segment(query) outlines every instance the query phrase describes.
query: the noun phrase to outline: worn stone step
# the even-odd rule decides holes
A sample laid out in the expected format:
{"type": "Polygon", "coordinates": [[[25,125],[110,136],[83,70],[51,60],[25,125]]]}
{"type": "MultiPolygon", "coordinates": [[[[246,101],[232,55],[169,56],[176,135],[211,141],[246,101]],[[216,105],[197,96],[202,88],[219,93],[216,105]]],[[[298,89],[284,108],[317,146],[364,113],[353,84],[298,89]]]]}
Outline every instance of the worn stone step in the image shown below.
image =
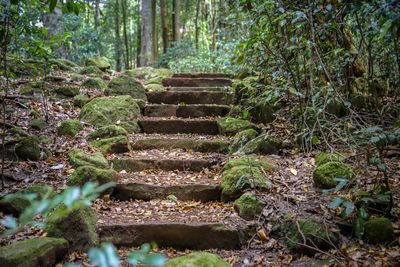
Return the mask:
{"type": "Polygon", "coordinates": [[[213,248],[228,249],[235,249],[239,248],[249,239],[253,223],[246,222],[237,215],[233,208],[232,204],[216,202],[209,202],[205,203],[197,202],[176,202],[168,200],[154,200],[147,202],[140,201],[120,202],[110,201],[106,203],[95,203],[100,205],[97,211],[97,231],[102,242],[111,242],[115,245],[120,246],[137,246],[145,243],[154,242],[161,247],[172,247],[180,249],[209,249],[213,248]]]}
{"type": "Polygon", "coordinates": [[[182,103],[189,104],[210,104],[229,105],[234,103],[234,95],[233,93],[209,91],[179,91],[181,92],[168,91],[160,92],[156,91],[151,92],[147,92],[147,99],[149,103],[160,104],[178,104],[182,103]]]}
{"type": "Polygon", "coordinates": [[[218,73],[175,73],[173,76],[173,78],[230,78],[234,77],[230,74],[218,73]]]}
{"type": "Polygon", "coordinates": [[[155,117],[142,117],[138,122],[141,128],[144,133],[157,133],[174,134],[181,133],[217,135],[219,134],[219,129],[217,121],[214,119],[180,119],[176,118],[168,119],[163,119],[155,117]]]}
{"type": "Polygon", "coordinates": [[[173,92],[187,91],[191,92],[196,91],[208,91],[213,92],[211,91],[220,92],[229,92],[231,91],[230,87],[167,87],[167,90],[173,92]]]}
{"type": "Polygon", "coordinates": [[[232,83],[230,79],[224,78],[167,78],[162,81],[163,86],[168,87],[216,87],[231,86],[232,83]]]}
{"type": "Polygon", "coordinates": [[[194,118],[198,117],[221,116],[226,116],[230,110],[230,106],[226,105],[212,105],[208,104],[184,105],[160,104],[150,104],[144,107],[144,116],[155,117],[175,117],[188,118],[192,117],[194,118]]]}

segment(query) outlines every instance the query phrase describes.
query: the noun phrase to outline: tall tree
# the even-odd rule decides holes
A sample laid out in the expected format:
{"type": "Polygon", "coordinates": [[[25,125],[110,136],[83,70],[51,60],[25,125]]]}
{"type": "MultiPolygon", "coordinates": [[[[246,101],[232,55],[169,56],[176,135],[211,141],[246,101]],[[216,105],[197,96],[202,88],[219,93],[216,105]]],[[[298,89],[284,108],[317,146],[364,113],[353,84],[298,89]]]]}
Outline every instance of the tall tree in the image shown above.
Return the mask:
{"type": "Polygon", "coordinates": [[[166,53],[167,49],[170,47],[169,38],[168,16],[167,8],[165,0],[160,0],[160,14],[161,26],[162,34],[163,48],[163,52],[166,53]]]}
{"type": "Polygon", "coordinates": [[[126,69],[130,69],[130,65],[129,54],[130,56],[129,50],[129,46],[127,28],[127,0],[121,0],[122,9],[123,25],[123,32],[125,48],[125,67],[126,69]]]}
{"type": "Polygon", "coordinates": [[[173,41],[175,42],[179,42],[181,38],[180,31],[180,0],[173,0],[173,10],[172,14],[173,30],[173,41]]]}
{"type": "Polygon", "coordinates": [[[136,12],[136,17],[137,15],[136,22],[136,67],[140,67],[141,66],[140,64],[141,46],[141,6],[140,1],[137,1],[136,12]]]}
{"type": "Polygon", "coordinates": [[[119,0],[115,0],[115,7],[114,5],[115,11],[115,35],[115,51],[116,69],[117,71],[121,71],[121,50],[120,33],[120,29],[119,10],[119,0]]]}
{"type": "Polygon", "coordinates": [[[99,25],[100,15],[100,0],[96,0],[95,3],[95,14],[94,19],[95,29],[97,30],[99,25]]]}
{"type": "Polygon", "coordinates": [[[155,13],[155,9],[154,0],[142,0],[142,16],[141,39],[141,49],[140,58],[139,63],[140,61],[140,66],[151,66],[154,62],[154,31],[155,13]]]}
{"type": "Polygon", "coordinates": [[[201,2],[202,1],[198,0],[196,2],[195,20],[195,42],[196,50],[200,49],[199,48],[199,21],[198,23],[199,18],[200,6],[201,2]]]}

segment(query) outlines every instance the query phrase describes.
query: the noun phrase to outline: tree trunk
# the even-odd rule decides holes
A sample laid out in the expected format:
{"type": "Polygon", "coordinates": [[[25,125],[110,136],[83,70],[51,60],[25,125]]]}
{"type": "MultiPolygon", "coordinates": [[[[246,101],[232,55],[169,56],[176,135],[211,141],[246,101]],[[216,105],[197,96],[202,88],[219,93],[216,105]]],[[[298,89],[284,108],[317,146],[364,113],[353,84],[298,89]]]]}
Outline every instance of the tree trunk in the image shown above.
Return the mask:
{"type": "Polygon", "coordinates": [[[153,43],[153,62],[154,64],[157,60],[158,56],[158,34],[156,20],[156,0],[155,0],[153,1],[152,2],[152,10],[153,14],[152,18],[153,22],[152,21],[153,43]]]}
{"type": "Polygon", "coordinates": [[[155,18],[154,1],[156,0],[142,0],[142,16],[141,39],[141,47],[140,62],[140,66],[151,66],[154,62],[154,16],[155,18]]]}
{"type": "Polygon", "coordinates": [[[137,16],[137,26],[136,45],[136,67],[140,67],[141,66],[140,63],[141,45],[141,8],[140,1],[137,1],[137,10],[136,8],[137,16]]]}
{"type": "Polygon", "coordinates": [[[94,19],[95,29],[97,30],[99,26],[100,16],[100,0],[96,0],[95,3],[95,14],[94,19]]]}
{"type": "Polygon", "coordinates": [[[169,38],[168,18],[167,9],[165,0],[160,0],[160,15],[162,32],[163,50],[164,53],[166,53],[167,49],[170,47],[169,38]]]}
{"type": "Polygon", "coordinates": [[[199,48],[199,27],[198,23],[199,17],[200,1],[201,0],[197,0],[196,4],[196,8],[195,23],[195,45],[197,51],[199,48]]]}
{"type": "MultiPolygon", "coordinates": [[[[57,7],[53,10],[53,12],[52,13],[48,13],[44,14],[43,19],[43,24],[46,28],[48,32],[47,38],[48,37],[49,39],[51,35],[58,36],[60,36],[64,34],[63,21],[63,14],[61,9],[57,7]]],[[[66,50],[65,46],[61,45],[60,46],[56,48],[56,52],[61,56],[65,56],[66,54],[66,50]]]]}
{"type": "Polygon", "coordinates": [[[125,49],[125,69],[130,69],[129,52],[129,46],[127,28],[127,0],[121,0],[122,7],[123,25],[123,30],[125,49]]]}
{"type": "Polygon", "coordinates": [[[179,42],[181,37],[180,32],[180,0],[173,0],[173,11],[172,15],[173,27],[173,41],[175,42],[179,42]]]}
{"type": "Polygon", "coordinates": [[[119,0],[115,0],[115,51],[116,69],[117,71],[121,71],[121,54],[120,35],[120,30],[119,11],[119,0]]]}

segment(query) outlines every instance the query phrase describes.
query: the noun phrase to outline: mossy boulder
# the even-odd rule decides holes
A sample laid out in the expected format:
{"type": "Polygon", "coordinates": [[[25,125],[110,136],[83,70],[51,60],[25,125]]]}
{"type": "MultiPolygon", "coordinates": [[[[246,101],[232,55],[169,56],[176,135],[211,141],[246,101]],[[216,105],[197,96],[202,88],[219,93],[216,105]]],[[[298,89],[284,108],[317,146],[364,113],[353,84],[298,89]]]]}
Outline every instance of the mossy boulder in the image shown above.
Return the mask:
{"type": "Polygon", "coordinates": [[[47,128],[48,126],[47,122],[41,119],[33,119],[32,121],[31,119],[30,126],[34,129],[40,131],[41,131],[47,128]]]}
{"type": "Polygon", "coordinates": [[[79,133],[84,128],[82,124],[79,120],[72,119],[68,119],[61,122],[57,129],[58,135],[63,136],[68,136],[73,137],[79,133]]]}
{"type": "Polygon", "coordinates": [[[336,162],[334,161],[340,162],[344,161],[346,158],[347,157],[342,154],[336,153],[322,152],[315,156],[315,162],[317,166],[324,164],[331,161],[336,162]]]}
{"type": "Polygon", "coordinates": [[[51,59],[49,60],[53,67],[53,68],[64,71],[69,71],[79,67],[77,64],[69,60],[62,58],[58,58],[56,59],[51,59]]]}
{"type": "Polygon", "coordinates": [[[59,95],[62,95],[68,97],[73,97],[77,95],[79,95],[80,91],[81,90],[77,87],[71,86],[65,85],[67,86],[61,86],[54,89],[54,92],[59,95]]]}
{"type": "Polygon", "coordinates": [[[108,59],[107,58],[98,56],[99,57],[92,57],[87,59],[85,63],[86,66],[94,66],[98,68],[103,71],[107,71],[106,70],[111,68],[111,65],[108,59]]]}
{"type": "Polygon", "coordinates": [[[66,82],[66,78],[62,76],[48,75],[43,78],[44,81],[51,83],[57,83],[66,82]]]}
{"type": "Polygon", "coordinates": [[[145,100],[147,99],[144,86],[137,80],[131,77],[124,75],[122,75],[111,80],[105,92],[106,95],[129,95],[133,97],[135,99],[141,99],[145,100]]]}
{"type": "Polygon", "coordinates": [[[82,108],[84,105],[90,101],[89,97],[85,95],[81,94],[78,95],[73,98],[73,105],[76,107],[82,108]]]}
{"type": "Polygon", "coordinates": [[[20,241],[16,241],[9,245],[0,247],[0,262],[2,267],[50,267],[54,266],[66,256],[68,251],[68,241],[62,238],[36,237],[36,238],[20,241]]]}
{"type": "MultiPolygon", "coordinates": [[[[7,62],[9,74],[10,77],[15,77],[28,76],[35,77],[40,76],[44,66],[43,62],[41,62],[31,59],[12,58],[8,58],[8,62],[7,62]]],[[[0,75],[4,75],[4,71],[3,68],[0,68],[0,75]]]]}
{"type": "Polygon", "coordinates": [[[303,244],[314,247],[314,246],[322,250],[330,248],[334,245],[337,245],[339,241],[339,237],[337,232],[331,230],[330,227],[323,223],[315,221],[314,219],[296,219],[291,217],[287,217],[281,227],[282,232],[287,238],[287,244],[290,249],[297,252],[301,254],[313,254],[317,251],[311,249],[303,244]]]}
{"type": "Polygon", "coordinates": [[[233,135],[239,132],[247,129],[254,128],[254,124],[247,120],[236,118],[230,117],[226,117],[217,120],[219,131],[222,134],[229,135],[233,135]]]}
{"type": "Polygon", "coordinates": [[[266,172],[271,172],[277,169],[278,168],[274,165],[265,160],[256,158],[257,157],[250,156],[247,156],[238,158],[234,159],[230,159],[225,165],[224,164],[223,171],[239,166],[249,166],[257,168],[261,168],[266,172]]]}
{"type": "Polygon", "coordinates": [[[100,149],[103,153],[123,153],[129,151],[130,147],[128,137],[126,136],[115,136],[113,137],[105,138],[92,141],[89,143],[93,146],[100,149]]]}
{"type": "Polygon", "coordinates": [[[101,77],[103,75],[103,71],[102,71],[98,68],[95,66],[85,66],[87,67],[83,67],[80,71],[80,74],[92,76],[96,76],[101,77]]]}
{"type": "Polygon", "coordinates": [[[241,148],[248,142],[256,137],[257,137],[258,133],[256,130],[252,129],[248,129],[235,134],[233,141],[230,147],[230,153],[232,153],[236,152],[241,148]]]}
{"type": "Polygon", "coordinates": [[[238,214],[243,218],[247,220],[251,220],[259,216],[262,211],[265,204],[257,198],[257,196],[251,193],[245,193],[239,198],[234,202],[234,207],[238,214]]]}
{"type": "Polygon", "coordinates": [[[114,124],[119,121],[121,126],[128,130],[128,131],[133,129],[128,126],[138,129],[137,119],[141,116],[141,112],[139,107],[135,100],[130,96],[117,96],[113,97],[101,97],[95,98],[86,104],[81,110],[80,116],[81,120],[88,122],[96,127],[100,127],[114,124]]]}
{"type": "Polygon", "coordinates": [[[239,151],[239,153],[246,154],[260,154],[264,155],[273,154],[278,154],[280,149],[282,145],[282,141],[277,138],[272,136],[268,134],[263,134],[259,136],[246,143],[239,151]]]}
{"type": "MultiPolygon", "coordinates": [[[[111,182],[113,182],[116,178],[117,172],[113,170],[107,169],[101,169],[91,166],[81,166],[76,169],[68,179],[67,184],[67,185],[72,186],[82,186],[86,183],[90,181],[91,182],[97,182],[99,185],[104,184],[111,182]]],[[[108,189],[106,193],[111,193],[112,189],[108,189]]]]}
{"type": "Polygon", "coordinates": [[[353,178],[354,174],[352,167],[348,164],[342,162],[338,162],[332,161],[334,162],[328,162],[318,166],[314,171],[313,175],[313,179],[316,186],[323,189],[330,189],[335,187],[337,183],[336,179],[345,179],[349,180],[353,178]]]}
{"type": "Polygon", "coordinates": [[[218,255],[207,252],[192,252],[192,253],[182,256],[177,257],[169,260],[164,266],[165,267],[178,267],[176,266],[183,267],[230,267],[231,265],[224,260],[219,256],[218,255]]]}
{"type": "Polygon", "coordinates": [[[43,151],[38,138],[34,136],[29,136],[21,139],[18,142],[15,146],[15,152],[17,156],[21,159],[25,160],[29,160],[38,161],[38,160],[46,158],[46,153],[42,153],[42,150],[43,151]]]}
{"type": "Polygon", "coordinates": [[[17,216],[26,208],[31,204],[29,199],[33,193],[36,197],[36,199],[42,199],[46,197],[50,197],[54,195],[53,188],[47,185],[34,185],[30,187],[5,196],[0,200],[0,208],[6,212],[12,213],[17,216]]]}
{"type": "Polygon", "coordinates": [[[99,168],[108,168],[108,162],[105,158],[100,152],[92,153],[88,154],[83,151],[79,149],[73,149],[68,153],[70,163],[75,167],[86,166],[91,166],[99,168]]]}
{"type": "Polygon", "coordinates": [[[271,183],[267,177],[265,176],[265,172],[260,164],[252,162],[247,164],[245,162],[247,161],[237,161],[233,163],[231,162],[228,166],[224,166],[222,174],[222,178],[220,186],[222,190],[222,196],[223,200],[232,200],[237,198],[241,195],[246,191],[253,189],[264,191],[268,191],[271,187],[271,183]]]}
{"type": "Polygon", "coordinates": [[[85,78],[86,77],[82,75],[77,73],[71,73],[69,77],[71,81],[80,82],[84,80],[85,78]]]}
{"type": "Polygon", "coordinates": [[[46,224],[45,231],[49,237],[54,237],[63,238],[67,240],[69,244],[69,251],[71,252],[76,250],[85,251],[98,245],[99,241],[95,226],[96,224],[96,215],[94,210],[89,207],[80,207],[69,210],[63,205],[59,205],[49,216],[46,224]]]}
{"type": "Polygon", "coordinates": [[[155,77],[168,78],[172,77],[173,73],[171,70],[163,68],[157,69],[150,67],[142,67],[131,70],[127,70],[124,74],[125,75],[133,77],[137,79],[141,79],[148,80],[155,77]]]}
{"type": "Polygon", "coordinates": [[[257,123],[270,123],[275,120],[274,109],[274,107],[269,103],[265,101],[258,101],[255,105],[250,111],[251,120],[257,123]]]}
{"type": "Polygon", "coordinates": [[[101,78],[97,77],[89,77],[82,83],[82,87],[83,86],[87,88],[90,88],[104,90],[107,86],[107,84],[101,78]]]}
{"type": "Polygon", "coordinates": [[[128,133],[123,127],[115,125],[110,125],[102,127],[98,129],[88,135],[88,140],[91,141],[98,139],[108,138],[118,136],[126,136],[129,134],[128,133]]]}
{"type": "Polygon", "coordinates": [[[383,243],[392,241],[394,238],[394,231],[393,226],[391,222],[388,218],[382,217],[373,217],[368,220],[364,225],[364,230],[365,228],[364,234],[368,241],[372,243],[383,243]]]}

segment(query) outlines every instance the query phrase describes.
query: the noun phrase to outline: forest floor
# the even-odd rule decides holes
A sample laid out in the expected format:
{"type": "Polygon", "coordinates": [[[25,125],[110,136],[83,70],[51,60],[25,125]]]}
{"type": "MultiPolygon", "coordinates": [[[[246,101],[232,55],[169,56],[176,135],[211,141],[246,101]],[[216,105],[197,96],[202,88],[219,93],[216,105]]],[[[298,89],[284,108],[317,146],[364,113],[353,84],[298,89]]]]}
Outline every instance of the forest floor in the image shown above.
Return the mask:
{"type": "MultiPolygon", "coordinates": [[[[278,113],[277,119],[270,125],[260,125],[262,129],[279,137],[284,141],[284,147],[278,155],[262,156],[279,168],[271,175],[272,187],[269,193],[257,192],[258,197],[264,201],[266,205],[261,215],[254,221],[257,232],[242,249],[234,250],[213,249],[209,250],[220,255],[234,266],[323,266],[397,266],[400,261],[400,239],[395,240],[387,246],[370,244],[349,234],[343,234],[343,230],[338,227],[343,222],[338,215],[338,211],[326,207],[335,196],[344,196],[351,193],[347,190],[336,193],[327,193],[314,187],[312,175],[315,165],[314,156],[318,151],[305,154],[294,144],[296,129],[288,119],[291,107],[286,107],[278,113]],[[275,234],[272,222],[280,222],[288,212],[304,218],[315,217],[329,224],[333,231],[342,232],[340,236],[341,243],[335,247],[325,251],[316,248],[312,248],[316,253],[312,256],[302,256],[287,247],[285,237],[275,234]],[[327,261],[310,261],[310,259],[323,260],[327,261]]],[[[57,127],[60,121],[67,119],[79,119],[80,108],[74,107],[72,98],[51,95],[48,99],[48,127],[40,131],[32,129],[30,125],[32,110],[37,110],[43,115],[45,110],[40,94],[25,96],[19,95],[19,88],[29,80],[25,78],[13,81],[9,96],[6,100],[7,108],[7,122],[6,126],[9,130],[14,126],[19,126],[29,134],[48,137],[50,141],[47,147],[53,156],[43,161],[33,161],[5,162],[5,186],[1,193],[3,195],[37,184],[50,184],[59,191],[65,188],[68,177],[74,170],[68,159],[68,151],[74,147],[90,152],[96,151],[87,141],[85,137],[95,129],[86,123],[84,130],[72,138],[57,135],[57,127]]],[[[105,218],[113,214],[114,218],[131,217],[135,220],[150,218],[157,220],[168,212],[186,217],[195,216],[190,220],[199,221],[225,221],[227,216],[233,216],[232,220],[236,220],[232,204],[219,202],[205,205],[199,201],[188,201],[184,203],[177,203],[171,200],[134,201],[121,203],[111,199],[99,199],[94,202],[94,207],[100,213],[107,211],[105,218]],[[213,211],[206,211],[213,208],[218,209],[218,214],[210,217],[213,211]],[[204,218],[198,218],[198,214],[204,214],[204,218]],[[196,213],[198,209],[205,213],[196,213]]],[[[219,182],[220,171],[229,156],[223,155],[217,165],[199,172],[158,171],[146,170],[137,173],[137,179],[153,183],[165,184],[166,176],[169,184],[179,184],[181,179],[194,182],[205,181],[210,184],[219,182]]],[[[393,216],[392,220],[396,231],[400,231],[400,161],[395,158],[388,158],[386,162],[390,173],[394,199],[393,216]]],[[[131,151],[121,156],[143,158],[183,158],[194,159],[204,156],[197,152],[180,149],[170,150],[145,150],[131,151]]],[[[367,168],[366,157],[361,153],[353,153],[351,160],[363,185],[372,187],[375,180],[380,179],[378,171],[367,168]]],[[[46,235],[41,229],[30,228],[15,235],[0,239],[0,245],[5,245],[12,241],[46,235]]],[[[86,254],[76,252],[69,256],[68,262],[80,262],[88,266],[86,254]]],[[[186,254],[191,250],[176,250],[172,248],[157,249],[170,257],[186,254]]],[[[102,96],[104,91],[80,87],[81,92],[90,96],[102,96]]],[[[119,252],[123,259],[131,249],[131,247],[120,247],[119,252]]],[[[130,179],[125,172],[120,172],[120,179],[130,179]]],[[[13,134],[8,131],[5,140],[12,140],[13,134]]],[[[195,135],[184,134],[180,137],[199,138],[195,135]]],[[[107,155],[108,160],[120,155],[107,155]]],[[[201,135],[206,139],[216,138],[206,135],[201,135]]],[[[210,153],[209,158],[221,157],[210,153]]],[[[227,141],[232,137],[220,137],[227,141]]],[[[56,76],[63,76],[63,73],[55,73],[56,76]]],[[[135,135],[131,135],[129,139],[134,140],[135,135]]],[[[0,213],[0,218],[5,215],[0,213]]]]}

